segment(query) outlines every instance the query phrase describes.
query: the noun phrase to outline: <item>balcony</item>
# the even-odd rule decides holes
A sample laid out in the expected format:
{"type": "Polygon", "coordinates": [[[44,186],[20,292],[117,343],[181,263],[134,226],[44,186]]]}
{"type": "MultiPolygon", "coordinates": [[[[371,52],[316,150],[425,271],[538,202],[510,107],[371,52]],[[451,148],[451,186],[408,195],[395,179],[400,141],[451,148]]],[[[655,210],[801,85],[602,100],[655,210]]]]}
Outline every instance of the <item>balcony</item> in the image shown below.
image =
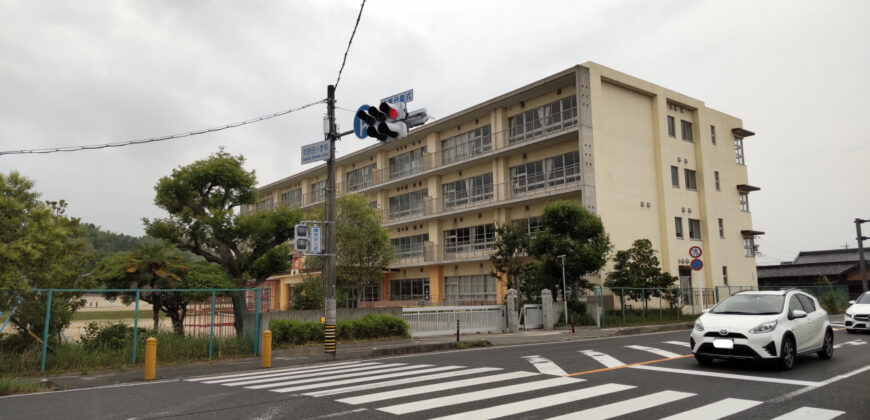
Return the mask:
{"type": "Polygon", "coordinates": [[[488,260],[493,250],[491,243],[474,244],[468,243],[460,243],[458,244],[426,244],[422,246],[413,247],[406,252],[396,253],[396,258],[390,266],[392,268],[415,267],[427,265],[435,265],[453,262],[480,261],[488,260]]]}

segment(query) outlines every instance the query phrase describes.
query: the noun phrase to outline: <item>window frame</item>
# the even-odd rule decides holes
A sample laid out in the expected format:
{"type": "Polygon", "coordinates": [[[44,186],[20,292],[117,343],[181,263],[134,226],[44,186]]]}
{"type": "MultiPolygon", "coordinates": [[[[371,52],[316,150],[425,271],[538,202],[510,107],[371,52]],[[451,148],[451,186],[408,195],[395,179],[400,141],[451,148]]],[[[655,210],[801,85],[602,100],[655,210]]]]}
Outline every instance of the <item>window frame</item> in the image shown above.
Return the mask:
{"type": "Polygon", "coordinates": [[[681,118],[681,136],[682,140],[689,142],[694,142],[693,127],[693,123],[689,121],[683,120],[681,118]]]}
{"type": "Polygon", "coordinates": [[[700,241],[702,240],[700,219],[696,219],[688,218],[689,234],[689,239],[692,240],[700,241]]]}
{"type": "Polygon", "coordinates": [[[671,165],[673,166],[669,167],[671,168],[671,173],[672,187],[676,188],[680,188],[679,175],[679,168],[676,166],[671,165]]]}
{"type": "Polygon", "coordinates": [[[743,138],[734,136],[734,142],[736,159],[736,163],[740,165],[745,165],[745,157],[743,143],[743,138]]]}
{"type": "Polygon", "coordinates": [[[697,185],[697,178],[696,171],[689,169],[684,169],[685,180],[686,184],[686,190],[696,191],[698,190],[697,185]]]}
{"type": "Polygon", "coordinates": [[[749,194],[746,192],[738,192],[739,200],[739,207],[742,212],[750,212],[749,203],[749,194]]]}
{"type": "Polygon", "coordinates": [[[682,217],[678,216],[674,218],[675,232],[675,234],[677,239],[685,239],[684,234],[682,222],[682,217]]]}

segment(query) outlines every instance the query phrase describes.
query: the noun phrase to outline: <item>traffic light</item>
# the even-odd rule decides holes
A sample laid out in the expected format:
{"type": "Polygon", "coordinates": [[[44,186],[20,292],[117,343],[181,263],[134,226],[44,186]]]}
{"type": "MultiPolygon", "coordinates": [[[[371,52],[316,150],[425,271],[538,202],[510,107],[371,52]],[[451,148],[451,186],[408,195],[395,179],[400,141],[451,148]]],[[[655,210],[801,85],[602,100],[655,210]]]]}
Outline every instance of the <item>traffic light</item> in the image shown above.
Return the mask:
{"type": "Polygon", "coordinates": [[[294,227],[294,247],[298,253],[299,252],[307,253],[309,248],[309,229],[307,225],[299,224],[294,227]]]}
{"type": "Polygon", "coordinates": [[[407,114],[403,104],[390,104],[383,102],[377,107],[370,107],[366,110],[359,110],[356,117],[364,122],[367,126],[365,131],[368,136],[376,138],[381,141],[387,141],[391,139],[398,139],[406,137],[408,132],[408,127],[405,121],[407,114]]]}

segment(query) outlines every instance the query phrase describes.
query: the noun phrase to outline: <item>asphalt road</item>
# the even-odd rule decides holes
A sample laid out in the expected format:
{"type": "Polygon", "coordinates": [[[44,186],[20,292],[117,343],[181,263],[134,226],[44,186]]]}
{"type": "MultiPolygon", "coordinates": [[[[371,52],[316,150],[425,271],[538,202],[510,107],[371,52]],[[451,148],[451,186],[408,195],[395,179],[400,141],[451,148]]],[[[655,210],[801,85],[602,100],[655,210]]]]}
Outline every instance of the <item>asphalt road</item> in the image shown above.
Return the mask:
{"type": "Polygon", "coordinates": [[[870,335],[836,332],[834,359],[825,362],[814,355],[800,357],[792,371],[780,371],[775,366],[751,362],[719,362],[703,368],[689,355],[686,331],[579,341],[476,349],[327,364],[309,367],[252,371],[150,383],[143,383],[0,398],[0,419],[62,418],[67,419],[144,419],[183,418],[188,419],[355,418],[435,418],[449,416],[474,419],[503,417],[537,419],[555,417],[593,419],[598,418],[655,419],[681,415],[691,419],[725,418],[740,419],[870,419],[870,335]]]}

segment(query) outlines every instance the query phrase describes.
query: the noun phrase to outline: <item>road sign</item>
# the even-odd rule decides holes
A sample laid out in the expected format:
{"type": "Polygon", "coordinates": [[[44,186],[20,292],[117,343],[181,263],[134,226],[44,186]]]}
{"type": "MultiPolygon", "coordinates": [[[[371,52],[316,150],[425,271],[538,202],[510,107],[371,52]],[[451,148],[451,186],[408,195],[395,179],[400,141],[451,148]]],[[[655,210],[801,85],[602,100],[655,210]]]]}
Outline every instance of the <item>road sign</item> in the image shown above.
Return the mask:
{"type": "Polygon", "coordinates": [[[311,226],[310,231],[311,229],[310,235],[311,233],[310,240],[310,252],[313,254],[319,254],[322,252],[321,243],[321,226],[311,226]]]}
{"type": "Polygon", "coordinates": [[[330,145],[328,140],[302,146],[301,151],[302,158],[300,163],[304,164],[322,160],[329,160],[329,153],[330,145]]]}
{"type": "Polygon", "coordinates": [[[698,258],[702,255],[702,249],[698,246],[692,246],[689,250],[689,255],[693,258],[697,259],[698,258]]]}
{"type": "Polygon", "coordinates": [[[396,94],[386,98],[381,99],[381,102],[385,102],[390,104],[399,103],[404,103],[413,101],[413,89],[411,89],[406,91],[396,94]]]}
{"type": "Polygon", "coordinates": [[[295,269],[301,269],[303,260],[302,258],[293,258],[292,261],[292,268],[295,269]]]}
{"type": "Polygon", "coordinates": [[[690,264],[691,268],[695,271],[700,271],[703,267],[703,263],[699,258],[698,260],[697,258],[692,260],[690,264]]]}
{"type": "Polygon", "coordinates": [[[368,125],[362,119],[358,117],[359,111],[365,112],[371,107],[368,105],[362,105],[358,110],[358,111],[355,115],[353,125],[354,123],[354,132],[357,137],[361,139],[367,138],[367,134],[366,132],[368,125]]]}

